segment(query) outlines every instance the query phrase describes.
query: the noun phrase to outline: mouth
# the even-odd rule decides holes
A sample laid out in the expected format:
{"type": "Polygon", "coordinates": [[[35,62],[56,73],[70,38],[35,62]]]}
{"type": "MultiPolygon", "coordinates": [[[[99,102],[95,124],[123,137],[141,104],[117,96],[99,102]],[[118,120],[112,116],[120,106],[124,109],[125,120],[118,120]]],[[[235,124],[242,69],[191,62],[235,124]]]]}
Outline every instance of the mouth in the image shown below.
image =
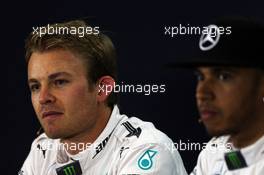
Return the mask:
{"type": "Polygon", "coordinates": [[[62,116],[64,114],[62,112],[54,111],[46,111],[48,112],[43,112],[42,115],[42,119],[54,119],[62,116]]]}
{"type": "Polygon", "coordinates": [[[206,121],[211,120],[216,118],[216,117],[219,113],[217,110],[209,108],[203,108],[199,110],[200,112],[200,116],[202,121],[206,121]]]}

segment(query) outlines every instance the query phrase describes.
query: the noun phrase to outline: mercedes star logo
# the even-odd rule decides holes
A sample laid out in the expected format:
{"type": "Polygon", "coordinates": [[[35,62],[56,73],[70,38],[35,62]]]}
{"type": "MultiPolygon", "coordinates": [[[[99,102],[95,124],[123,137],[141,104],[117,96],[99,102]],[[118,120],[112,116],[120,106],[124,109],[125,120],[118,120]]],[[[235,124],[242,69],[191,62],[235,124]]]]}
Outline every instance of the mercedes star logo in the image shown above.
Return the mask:
{"type": "Polygon", "coordinates": [[[202,33],[199,43],[199,46],[202,51],[206,51],[212,49],[218,42],[220,38],[220,34],[218,26],[214,25],[210,25],[207,27],[207,31],[202,33]]]}

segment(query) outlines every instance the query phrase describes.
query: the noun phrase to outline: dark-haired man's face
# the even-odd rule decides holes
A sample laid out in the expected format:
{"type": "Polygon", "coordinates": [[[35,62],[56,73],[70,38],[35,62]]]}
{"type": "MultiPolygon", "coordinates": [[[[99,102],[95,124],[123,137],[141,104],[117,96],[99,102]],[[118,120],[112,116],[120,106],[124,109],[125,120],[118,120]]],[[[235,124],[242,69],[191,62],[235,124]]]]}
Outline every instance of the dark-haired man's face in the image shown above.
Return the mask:
{"type": "Polygon", "coordinates": [[[75,55],[68,51],[60,50],[55,50],[42,53],[34,52],[30,58],[28,66],[28,79],[31,92],[31,98],[34,109],[41,124],[46,134],[51,138],[70,138],[87,131],[93,127],[97,121],[96,114],[97,101],[96,97],[98,93],[95,89],[91,89],[88,83],[86,76],[87,71],[82,60],[76,57],[75,55]]]}
{"type": "Polygon", "coordinates": [[[256,122],[261,121],[257,119],[261,116],[263,105],[263,80],[261,81],[262,74],[257,69],[224,67],[199,67],[197,70],[198,81],[196,89],[196,99],[201,119],[207,130],[210,135],[215,136],[238,133],[242,130],[252,128],[256,122]]]}

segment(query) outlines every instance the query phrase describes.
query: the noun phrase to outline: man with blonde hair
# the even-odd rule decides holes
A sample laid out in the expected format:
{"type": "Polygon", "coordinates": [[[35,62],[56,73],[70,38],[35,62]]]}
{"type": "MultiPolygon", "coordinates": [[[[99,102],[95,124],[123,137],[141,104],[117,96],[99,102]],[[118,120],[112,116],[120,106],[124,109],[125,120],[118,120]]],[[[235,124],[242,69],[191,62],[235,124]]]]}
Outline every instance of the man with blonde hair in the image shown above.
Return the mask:
{"type": "Polygon", "coordinates": [[[93,28],[87,25],[82,21],[71,21],[64,23],[50,25],[35,30],[31,33],[26,42],[26,60],[28,64],[28,82],[31,92],[31,98],[34,109],[44,131],[32,144],[30,152],[19,174],[24,175],[55,175],[106,174],[110,175],[131,174],[143,174],[182,175],[186,174],[180,155],[176,150],[171,150],[165,145],[173,145],[172,141],[163,133],[155,128],[152,123],[146,122],[134,117],[130,118],[120,114],[117,104],[117,94],[111,91],[115,85],[117,73],[116,56],[114,47],[110,39],[99,31],[99,27],[93,28]]]}

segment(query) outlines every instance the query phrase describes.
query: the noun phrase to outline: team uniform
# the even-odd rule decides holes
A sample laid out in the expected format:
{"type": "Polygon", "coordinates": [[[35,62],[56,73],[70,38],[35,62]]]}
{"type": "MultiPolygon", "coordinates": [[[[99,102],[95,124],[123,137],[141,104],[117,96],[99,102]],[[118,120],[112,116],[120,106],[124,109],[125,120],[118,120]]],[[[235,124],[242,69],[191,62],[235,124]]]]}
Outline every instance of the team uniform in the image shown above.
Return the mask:
{"type": "Polygon", "coordinates": [[[228,143],[229,136],[223,136],[218,138],[214,138],[209,142],[204,150],[200,154],[198,158],[197,164],[193,171],[190,175],[264,175],[264,136],[257,141],[253,144],[247,147],[240,149],[236,149],[232,144],[228,143]]]}
{"type": "Polygon", "coordinates": [[[62,147],[59,139],[50,139],[44,134],[40,135],[32,144],[30,153],[25,161],[23,166],[19,173],[21,175],[76,175],[80,174],[89,175],[110,175],[143,174],[150,175],[154,174],[171,175],[187,175],[181,158],[172,141],[163,133],[155,128],[152,123],[141,121],[140,119],[133,117],[129,118],[125,115],[121,115],[117,106],[115,106],[106,127],[95,142],[79,153],[75,155],[71,155],[64,149],[57,149],[62,147]]]}

